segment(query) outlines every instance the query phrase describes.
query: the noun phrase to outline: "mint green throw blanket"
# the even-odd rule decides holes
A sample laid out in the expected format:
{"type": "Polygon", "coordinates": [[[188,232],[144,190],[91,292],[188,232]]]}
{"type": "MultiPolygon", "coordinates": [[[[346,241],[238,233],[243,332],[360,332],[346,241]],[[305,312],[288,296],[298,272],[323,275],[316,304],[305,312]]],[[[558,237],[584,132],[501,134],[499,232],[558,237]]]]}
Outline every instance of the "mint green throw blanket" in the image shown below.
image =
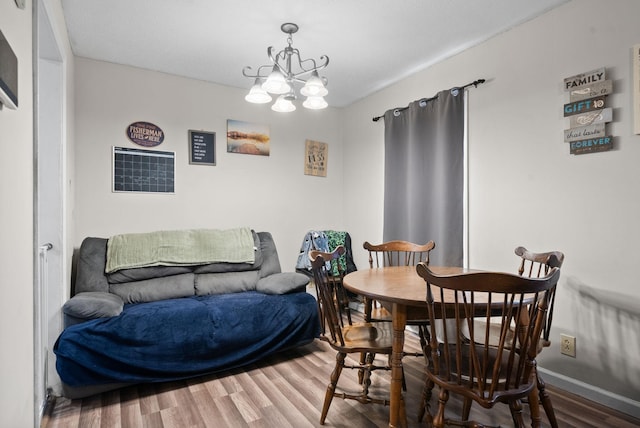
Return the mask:
{"type": "Polygon", "coordinates": [[[109,238],[107,245],[107,256],[105,272],[109,273],[124,269],[154,266],[186,266],[225,262],[230,263],[254,263],[255,259],[253,235],[250,228],[237,228],[228,230],[206,229],[199,229],[115,235],[109,238]]]}

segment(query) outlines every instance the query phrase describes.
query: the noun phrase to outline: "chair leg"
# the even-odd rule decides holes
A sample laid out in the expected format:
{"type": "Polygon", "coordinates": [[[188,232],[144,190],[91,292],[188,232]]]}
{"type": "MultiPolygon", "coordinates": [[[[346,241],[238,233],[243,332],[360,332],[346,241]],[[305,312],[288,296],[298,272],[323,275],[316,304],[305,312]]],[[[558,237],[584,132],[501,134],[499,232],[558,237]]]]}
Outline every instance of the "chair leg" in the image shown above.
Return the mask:
{"type": "Polygon", "coordinates": [[[419,325],[418,328],[420,343],[424,355],[427,357],[430,355],[430,348],[431,350],[429,343],[430,339],[430,335],[427,326],[423,325],[419,325]]]}
{"type": "MultiPolygon", "coordinates": [[[[432,418],[429,408],[429,403],[431,399],[434,383],[428,378],[427,378],[423,387],[421,403],[418,414],[418,422],[421,422],[426,412],[428,416],[427,424],[431,424],[432,418]]],[[[431,348],[429,344],[430,338],[429,332],[426,326],[420,324],[419,329],[420,340],[426,367],[430,367],[430,362],[429,358],[431,353],[431,348]]]]}
{"type": "Polygon", "coordinates": [[[365,297],[364,300],[364,321],[366,322],[370,322],[371,320],[372,307],[373,305],[372,301],[369,297],[365,297]]]}
{"type": "Polygon", "coordinates": [[[468,398],[464,398],[463,404],[462,415],[462,420],[464,421],[468,421],[470,416],[470,413],[472,405],[472,399],[468,398]]]}
{"type": "Polygon", "coordinates": [[[371,372],[371,368],[373,364],[375,357],[375,353],[367,353],[365,361],[366,368],[364,371],[364,376],[362,382],[362,397],[365,401],[369,393],[369,388],[371,384],[371,378],[370,380],[371,372]]]}
{"type": "Polygon", "coordinates": [[[430,404],[429,403],[432,395],[432,391],[434,386],[433,382],[429,379],[426,379],[425,384],[423,388],[421,402],[418,414],[418,422],[422,422],[425,412],[428,416],[427,424],[429,424],[433,421],[429,409],[430,404]]]}
{"type": "Polygon", "coordinates": [[[433,424],[431,425],[435,428],[444,428],[446,422],[444,417],[445,415],[445,407],[447,402],[449,398],[449,392],[444,388],[440,388],[438,409],[436,414],[433,419],[433,424]]]}
{"type": "Polygon", "coordinates": [[[336,364],[331,376],[329,385],[328,385],[323,406],[320,420],[320,424],[324,425],[327,414],[336,390],[337,384],[341,373],[344,366],[344,362],[347,355],[346,353],[338,353],[336,357],[336,364]]]}
{"type": "Polygon", "coordinates": [[[536,374],[537,388],[539,392],[539,396],[547,417],[552,428],[558,428],[558,424],[549,394],[546,391],[546,387],[544,382],[536,369],[536,374]]]}
{"type": "Polygon", "coordinates": [[[528,397],[528,402],[530,411],[531,423],[532,428],[541,428],[541,419],[539,398],[537,388],[531,391],[528,397]]]}
{"type": "Polygon", "coordinates": [[[509,407],[511,412],[515,427],[520,428],[524,428],[525,426],[523,416],[523,406],[521,400],[514,400],[509,403],[509,407]]]}
{"type": "Polygon", "coordinates": [[[404,366],[402,366],[402,389],[405,393],[407,390],[406,379],[405,377],[404,366]]]}
{"type": "Polygon", "coordinates": [[[406,404],[404,401],[404,397],[405,396],[401,395],[401,399],[400,412],[399,416],[400,418],[400,422],[401,426],[408,426],[406,411],[406,404]]]}

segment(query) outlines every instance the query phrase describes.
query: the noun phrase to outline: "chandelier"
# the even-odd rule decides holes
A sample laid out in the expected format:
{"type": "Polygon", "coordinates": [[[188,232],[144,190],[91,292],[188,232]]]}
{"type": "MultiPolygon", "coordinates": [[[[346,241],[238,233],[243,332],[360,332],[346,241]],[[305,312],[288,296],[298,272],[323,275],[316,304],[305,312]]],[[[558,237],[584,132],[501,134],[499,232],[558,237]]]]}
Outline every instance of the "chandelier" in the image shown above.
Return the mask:
{"type": "Polygon", "coordinates": [[[294,89],[294,83],[305,85],[299,91],[301,95],[307,97],[302,106],[311,109],[322,109],[328,106],[324,98],[328,93],[326,88],[327,78],[319,76],[318,71],[326,67],[330,61],[326,55],[321,56],[319,65],[314,59],[301,59],[298,49],[292,47],[292,35],[298,31],[299,27],[293,23],[283,23],[280,29],[287,34],[287,46],[275,55],[273,47],[268,47],[267,52],[272,64],[260,66],[255,73],[250,66],[243,67],[242,73],[246,77],[255,79],[249,93],[245,96],[245,100],[252,103],[267,103],[273,100],[270,94],[280,95],[270,109],[279,112],[290,112],[296,109],[293,101],[297,99],[294,89]]]}

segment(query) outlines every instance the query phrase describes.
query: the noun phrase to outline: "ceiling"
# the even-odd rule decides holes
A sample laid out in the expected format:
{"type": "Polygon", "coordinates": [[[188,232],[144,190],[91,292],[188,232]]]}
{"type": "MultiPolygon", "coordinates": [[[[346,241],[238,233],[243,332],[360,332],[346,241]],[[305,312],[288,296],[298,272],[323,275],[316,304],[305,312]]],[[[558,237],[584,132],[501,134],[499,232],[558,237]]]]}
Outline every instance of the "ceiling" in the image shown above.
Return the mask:
{"type": "MultiPolygon", "coordinates": [[[[301,27],[293,36],[293,47],[299,49],[303,59],[312,58],[318,61],[323,54],[330,58],[329,66],[320,73],[328,79],[328,104],[335,107],[346,106],[435,63],[473,46],[564,3],[568,0],[280,0],[61,0],[73,53],[77,56],[143,68],[230,86],[249,89],[253,81],[241,75],[243,67],[250,66],[255,70],[258,66],[268,64],[267,47],[272,45],[277,52],[286,46],[286,35],[280,31],[281,24],[292,21],[301,27]]],[[[471,81],[479,76],[469,75],[471,81]]]]}

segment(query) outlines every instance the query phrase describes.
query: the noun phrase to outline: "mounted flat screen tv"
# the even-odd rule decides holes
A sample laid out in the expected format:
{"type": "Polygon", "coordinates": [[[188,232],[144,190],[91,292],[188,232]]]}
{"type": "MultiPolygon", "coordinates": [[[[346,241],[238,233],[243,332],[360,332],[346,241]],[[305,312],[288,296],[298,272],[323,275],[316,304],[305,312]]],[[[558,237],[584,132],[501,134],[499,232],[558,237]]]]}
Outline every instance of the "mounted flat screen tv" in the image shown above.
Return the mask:
{"type": "Polygon", "coordinates": [[[12,109],[16,109],[18,105],[18,75],[17,58],[1,31],[0,32],[0,103],[12,109]]]}

